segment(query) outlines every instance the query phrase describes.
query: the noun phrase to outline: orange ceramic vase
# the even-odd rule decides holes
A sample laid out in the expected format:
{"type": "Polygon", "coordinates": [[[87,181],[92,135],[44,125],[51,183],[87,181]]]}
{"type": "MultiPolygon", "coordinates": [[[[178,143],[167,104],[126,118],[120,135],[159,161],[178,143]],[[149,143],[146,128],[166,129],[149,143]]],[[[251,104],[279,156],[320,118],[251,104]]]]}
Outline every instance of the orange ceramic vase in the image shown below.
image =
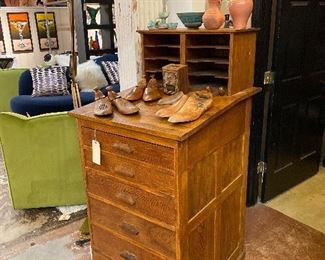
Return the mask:
{"type": "Polygon", "coordinates": [[[220,10],[220,0],[209,0],[208,3],[208,8],[205,12],[202,19],[203,19],[203,23],[206,29],[207,29],[211,30],[220,28],[223,24],[225,20],[225,16],[224,15],[220,10]]]}
{"type": "Polygon", "coordinates": [[[247,27],[247,23],[253,9],[253,1],[251,0],[230,0],[229,5],[229,11],[231,16],[233,20],[234,29],[244,29],[247,27]]]}

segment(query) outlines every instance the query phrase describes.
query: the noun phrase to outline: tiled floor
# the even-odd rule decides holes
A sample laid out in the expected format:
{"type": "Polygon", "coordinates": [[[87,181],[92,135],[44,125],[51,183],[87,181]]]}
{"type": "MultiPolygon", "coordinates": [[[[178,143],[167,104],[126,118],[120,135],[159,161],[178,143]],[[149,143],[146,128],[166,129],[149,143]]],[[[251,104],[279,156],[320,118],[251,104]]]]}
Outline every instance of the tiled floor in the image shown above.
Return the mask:
{"type": "Polygon", "coordinates": [[[319,173],[309,179],[286,192],[278,196],[266,204],[268,206],[283,213],[284,214],[295,219],[324,233],[325,233],[325,168],[321,166],[319,173]]]}

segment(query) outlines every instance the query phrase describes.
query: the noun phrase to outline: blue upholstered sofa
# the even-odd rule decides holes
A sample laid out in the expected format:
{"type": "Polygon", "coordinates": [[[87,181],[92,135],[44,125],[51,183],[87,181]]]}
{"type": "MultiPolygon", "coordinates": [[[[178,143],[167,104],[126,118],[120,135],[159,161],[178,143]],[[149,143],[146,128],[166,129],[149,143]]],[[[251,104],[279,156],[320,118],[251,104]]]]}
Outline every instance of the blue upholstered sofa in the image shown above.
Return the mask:
{"type": "MultiPolygon", "coordinates": [[[[13,112],[18,113],[23,115],[27,115],[33,116],[47,113],[69,111],[73,109],[72,95],[62,96],[56,96],[32,97],[33,85],[32,78],[29,70],[27,70],[21,74],[19,81],[19,87],[18,96],[13,97],[11,100],[11,108],[13,112]]],[[[80,96],[82,105],[85,105],[94,101],[94,92],[80,92],[80,96]]],[[[94,60],[97,64],[101,65],[101,61],[117,61],[117,55],[113,54],[108,54],[94,60]]],[[[119,83],[113,85],[114,91],[119,92],[120,88],[119,83]]],[[[102,67],[104,75],[106,76],[105,72],[102,67]]],[[[105,88],[102,89],[105,95],[105,88]]],[[[107,79],[109,83],[109,79],[107,78],[107,79]]]]}

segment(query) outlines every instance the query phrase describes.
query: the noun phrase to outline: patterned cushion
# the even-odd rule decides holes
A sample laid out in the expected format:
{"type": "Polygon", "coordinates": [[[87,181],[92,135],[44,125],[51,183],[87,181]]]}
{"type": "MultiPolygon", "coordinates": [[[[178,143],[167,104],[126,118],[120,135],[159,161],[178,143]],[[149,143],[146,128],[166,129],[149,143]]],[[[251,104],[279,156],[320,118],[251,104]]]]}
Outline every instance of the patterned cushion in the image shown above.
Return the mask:
{"type": "Polygon", "coordinates": [[[118,62],[119,61],[102,61],[102,64],[109,79],[111,84],[115,84],[119,82],[118,62]]]}
{"type": "Polygon", "coordinates": [[[67,71],[67,67],[50,67],[48,68],[33,68],[29,70],[31,74],[33,83],[33,88],[32,97],[47,96],[54,96],[69,95],[68,86],[67,76],[66,75],[67,71]]]}

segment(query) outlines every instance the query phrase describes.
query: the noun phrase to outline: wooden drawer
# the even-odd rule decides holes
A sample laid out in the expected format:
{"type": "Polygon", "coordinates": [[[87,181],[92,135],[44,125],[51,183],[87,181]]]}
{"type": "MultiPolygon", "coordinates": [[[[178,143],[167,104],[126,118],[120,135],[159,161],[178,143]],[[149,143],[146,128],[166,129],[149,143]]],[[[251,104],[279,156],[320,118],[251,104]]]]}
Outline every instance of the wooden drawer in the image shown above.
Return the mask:
{"type": "MultiPolygon", "coordinates": [[[[153,144],[138,140],[121,136],[108,133],[96,130],[96,139],[100,142],[102,150],[108,152],[113,153],[119,155],[126,156],[129,158],[149,163],[154,165],[173,170],[174,168],[174,150],[171,148],[153,144]]],[[[95,130],[93,129],[82,127],[82,136],[83,144],[91,147],[92,142],[93,138],[94,140],[95,130]]]]}
{"type": "Polygon", "coordinates": [[[175,233],[169,230],[126,212],[115,207],[92,198],[89,199],[90,210],[90,218],[92,224],[99,224],[106,227],[115,232],[128,237],[130,239],[142,244],[146,247],[156,250],[169,257],[174,258],[175,256],[175,233]]]}
{"type": "Polygon", "coordinates": [[[175,185],[175,178],[172,171],[162,168],[153,167],[152,165],[137,161],[133,160],[110,153],[102,152],[101,159],[101,165],[98,165],[92,162],[92,152],[90,148],[84,149],[85,162],[86,166],[104,172],[109,175],[115,176],[131,182],[145,186],[150,189],[171,195],[174,195],[175,185]]]}
{"type": "Polygon", "coordinates": [[[93,248],[92,253],[92,260],[112,260],[112,258],[110,258],[101,254],[101,253],[97,251],[99,250],[94,250],[93,248]]]}
{"type": "Polygon", "coordinates": [[[168,258],[163,258],[155,255],[148,251],[139,247],[120,238],[115,236],[111,233],[95,225],[92,225],[92,246],[95,251],[100,249],[100,252],[109,258],[116,260],[157,260],[166,259],[168,258]]]}
{"type": "Polygon", "coordinates": [[[97,195],[112,202],[112,203],[117,204],[144,215],[152,217],[171,225],[175,225],[176,215],[175,202],[173,198],[164,194],[158,195],[144,191],[144,190],[124,184],[107,175],[100,174],[91,169],[87,168],[86,170],[87,174],[87,192],[97,195]]]}

